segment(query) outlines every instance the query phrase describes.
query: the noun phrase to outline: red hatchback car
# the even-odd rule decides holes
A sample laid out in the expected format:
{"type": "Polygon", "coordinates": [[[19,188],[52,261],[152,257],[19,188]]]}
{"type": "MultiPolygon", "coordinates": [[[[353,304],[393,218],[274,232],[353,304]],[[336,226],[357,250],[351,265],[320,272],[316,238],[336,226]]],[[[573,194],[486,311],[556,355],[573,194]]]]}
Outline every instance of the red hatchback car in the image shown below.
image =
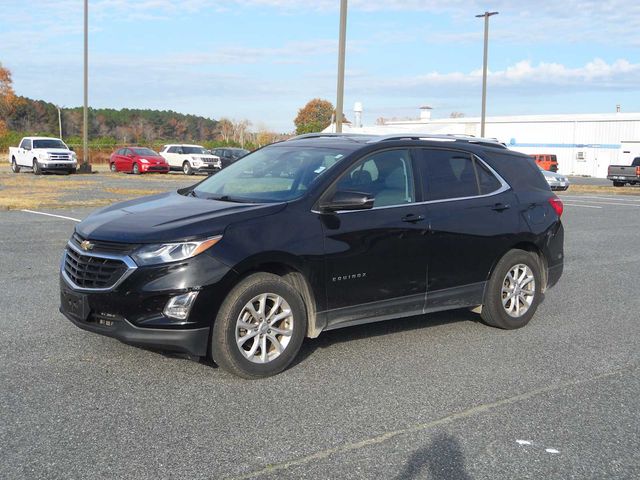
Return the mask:
{"type": "Polygon", "coordinates": [[[158,153],[148,148],[142,147],[125,147],[117,150],[110,155],[110,170],[113,172],[130,172],[136,174],[151,172],[165,173],[169,173],[169,165],[163,157],[158,153]]]}

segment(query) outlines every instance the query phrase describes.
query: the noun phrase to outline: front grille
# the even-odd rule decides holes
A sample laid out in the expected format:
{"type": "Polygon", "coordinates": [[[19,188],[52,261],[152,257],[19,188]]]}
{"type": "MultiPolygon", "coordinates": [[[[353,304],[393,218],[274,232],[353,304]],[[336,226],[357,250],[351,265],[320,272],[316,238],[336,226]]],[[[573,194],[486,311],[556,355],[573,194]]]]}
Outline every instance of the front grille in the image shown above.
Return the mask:
{"type": "Polygon", "coordinates": [[[126,264],[120,260],[91,256],[81,254],[77,252],[72,248],[68,248],[65,256],[64,271],[74,285],[81,288],[109,288],[115,285],[122,276],[127,272],[128,268],[126,264]]]}
{"type": "Polygon", "coordinates": [[[49,154],[49,159],[52,160],[70,160],[70,155],[68,154],[49,154]]]}
{"type": "MultiPolygon", "coordinates": [[[[91,252],[97,253],[101,252],[106,253],[129,253],[139,246],[137,244],[121,243],[90,240],[94,246],[91,252]]],[[[72,243],[79,248],[80,248],[81,243],[86,239],[74,232],[71,239],[72,243]]]]}

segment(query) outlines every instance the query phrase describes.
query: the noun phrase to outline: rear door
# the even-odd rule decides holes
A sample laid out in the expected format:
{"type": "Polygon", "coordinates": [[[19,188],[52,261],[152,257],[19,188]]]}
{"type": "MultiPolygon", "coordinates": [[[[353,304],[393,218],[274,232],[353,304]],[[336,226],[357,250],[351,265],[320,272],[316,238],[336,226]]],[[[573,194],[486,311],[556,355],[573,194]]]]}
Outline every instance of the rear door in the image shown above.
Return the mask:
{"type": "Polygon", "coordinates": [[[482,303],[484,285],[493,265],[510,247],[518,230],[519,220],[513,192],[502,178],[479,158],[468,152],[445,149],[423,149],[419,158],[420,178],[428,200],[427,216],[430,222],[427,298],[427,309],[431,311],[450,307],[454,305],[465,306],[482,303]]]}
{"type": "Polygon", "coordinates": [[[325,195],[330,195],[336,191],[356,191],[372,194],[375,198],[374,207],[369,210],[335,212],[330,214],[320,214],[324,233],[328,315],[328,328],[380,319],[422,313],[426,286],[427,236],[427,223],[424,214],[425,205],[417,202],[419,190],[416,186],[411,152],[407,149],[394,149],[369,155],[354,164],[325,195]]]}

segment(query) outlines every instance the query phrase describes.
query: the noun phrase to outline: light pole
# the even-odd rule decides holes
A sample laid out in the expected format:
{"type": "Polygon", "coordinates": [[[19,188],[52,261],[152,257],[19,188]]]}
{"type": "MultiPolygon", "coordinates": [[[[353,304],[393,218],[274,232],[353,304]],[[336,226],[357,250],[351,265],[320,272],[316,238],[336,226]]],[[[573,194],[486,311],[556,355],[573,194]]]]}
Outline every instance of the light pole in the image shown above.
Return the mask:
{"type": "Polygon", "coordinates": [[[83,162],[79,168],[79,172],[86,173],[91,173],[91,165],[89,164],[88,143],[88,0],[84,0],[84,67],[83,71],[84,81],[83,123],[83,162]]]}
{"type": "Polygon", "coordinates": [[[345,66],[346,34],[347,10],[347,0],[341,0],[340,7],[340,19],[339,42],[338,70],[337,89],[337,95],[335,121],[335,133],[342,133],[343,104],[344,94],[344,70],[345,66]]]}
{"type": "Polygon", "coordinates": [[[500,12],[485,12],[484,14],[476,15],[477,18],[484,18],[484,44],[483,67],[482,101],[481,120],[481,137],[484,137],[485,133],[486,104],[486,94],[487,74],[488,52],[488,39],[489,17],[497,14],[500,12]]]}
{"type": "Polygon", "coordinates": [[[60,107],[56,106],[58,113],[59,132],[59,137],[62,141],[62,132],[61,115],[61,111],[60,107]]]}

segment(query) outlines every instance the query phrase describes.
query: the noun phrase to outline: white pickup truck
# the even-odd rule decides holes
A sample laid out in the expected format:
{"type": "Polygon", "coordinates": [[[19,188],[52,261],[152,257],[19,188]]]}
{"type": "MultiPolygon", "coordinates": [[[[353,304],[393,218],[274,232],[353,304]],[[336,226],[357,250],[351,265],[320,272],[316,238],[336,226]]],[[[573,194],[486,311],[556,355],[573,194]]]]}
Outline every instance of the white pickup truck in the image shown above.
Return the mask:
{"type": "Polygon", "coordinates": [[[22,167],[32,169],[33,173],[37,175],[49,171],[60,171],[68,173],[75,173],[77,165],[77,155],[61,140],[56,138],[40,137],[24,137],[21,141],[18,147],[9,147],[9,159],[13,173],[19,173],[22,167]]]}

